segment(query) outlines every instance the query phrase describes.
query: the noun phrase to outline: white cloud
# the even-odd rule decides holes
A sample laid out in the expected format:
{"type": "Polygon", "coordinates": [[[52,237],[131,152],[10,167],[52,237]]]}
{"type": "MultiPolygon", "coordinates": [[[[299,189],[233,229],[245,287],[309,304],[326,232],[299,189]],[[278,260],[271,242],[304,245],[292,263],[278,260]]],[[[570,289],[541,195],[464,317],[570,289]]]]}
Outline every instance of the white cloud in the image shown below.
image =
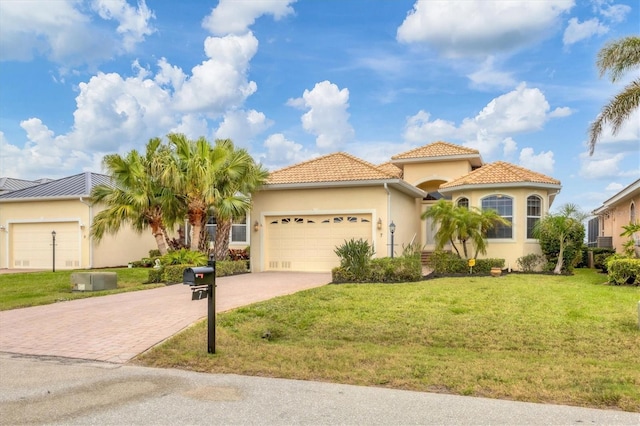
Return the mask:
{"type": "Polygon", "coordinates": [[[202,26],[214,35],[237,34],[244,34],[255,21],[260,16],[268,14],[273,15],[274,19],[278,20],[287,15],[293,13],[293,9],[290,5],[297,0],[272,0],[250,1],[226,0],[220,0],[218,4],[202,22],[202,26]]]}
{"type": "Polygon", "coordinates": [[[235,110],[229,111],[224,114],[224,119],[215,133],[215,139],[232,139],[236,145],[240,146],[247,147],[252,138],[263,132],[274,123],[267,119],[264,113],[252,109],[248,111],[242,110],[235,110]]]}
{"type": "MultiPolygon", "coordinates": [[[[192,75],[186,79],[174,96],[177,109],[187,112],[202,112],[213,118],[223,113],[226,109],[241,106],[247,98],[257,90],[257,84],[253,81],[248,81],[247,74],[250,61],[257,51],[258,41],[251,32],[241,36],[209,37],[205,40],[205,52],[209,59],[192,68],[192,75]]],[[[162,81],[166,81],[166,76],[162,81]]]]}
{"type": "Polygon", "coordinates": [[[601,35],[606,34],[609,30],[609,28],[601,23],[596,17],[580,23],[577,18],[571,18],[563,36],[563,44],[566,46],[591,37],[595,35],[601,35]]]}
{"type": "Polygon", "coordinates": [[[625,186],[619,183],[615,182],[611,182],[611,183],[607,185],[605,189],[606,191],[611,193],[614,194],[622,190],[625,186]]]}
{"type": "Polygon", "coordinates": [[[624,158],[624,154],[618,154],[611,156],[599,156],[595,154],[592,158],[587,153],[583,153],[580,155],[581,165],[579,175],[584,178],[589,179],[599,179],[616,177],[620,175],[620,164],[624,158]]]}
{"type": "Polygon", "coordinates": [[[422,111],[407,119],[404,134],[405,140],[417,144],[425,144],[437,140],[446,140],[451,139],[462,142],[466,145],[480,150],[483,155],[490,155],[501,146],[505,154],[515,153],[516,145],[512,135],[541,130],[546,122],[551,118],[562,117],[568,113],[567,108],[557,108],[550,113],[550,107],[543,93],[538,88],[529,88],[523,82],[517,88],[490,101],[476,116],[463,119],[459,125],[453,122],[440,119],[432,120],[429,113],[422,111]]]}
{"type": "Polygon", "coordinates": [[[595,10],[604,17],[613,23],[617,23],[621,22],[625,20],[628,13],[630,13],[632,9],[630,6],[622,4],[612,4],[612,1],[608,0],[594,0],[595,10]]]}
{"type": "Polygon", "coordinates": [[[150,20],[155,17],[154,13],[148,8],[144,0],[138,0],[138,5],[137,9],[131,6],[124,0],[93,0],[93,7],[103,19],[107,20],[116,19],[119,24],[116,30],[123,38],[123,43],[125,51],[132,51],[136,44],[144,40],[145,36],[153,34],[155,30],[150,24],[150,20]]]}
{"type": "Polygon", "coordinates": [[[521,150],[519,161],[520,166],[548,175],[552,175],[555,161],[553,152],[550,151],[542,152],[535,154],[533,148],[528,147],[521,150]]]}
{"type": "Polygon", "coordinates": [[[311,91],[305,90],[301,98],[289,99],[287,104],[294,107],[309,110],[301,118],[303,128],[308,132],[317,136],[316,141],[317,147],[324,151],[338,149],[354,138],[354,131],[348,121],[349,117],[348,109],[349,92],[347,88],[341,89],[336,85],[328,81],[324,81],[316,84],[311,91]]]}
{"type": "Polygon", "coordinates": [[[471,80],[473,87],[481,89],[494,87],[505,88],[516,86],[516,82],[512,75],[513,73],[496,70],[494,66],[494,56],[489,56],[483,63],[478,70],[466,76],[471,80]]]}
{"type": "Polygon", "coordinates": [[[549,114],[550,119],[551,118],[559,118],[566,117],[572,115],[574,111],[571,108],[567,107],[559,107],[555,109],[549,114]]]}
{"type": "Polygon", "coordinates": [[[150,24],[153,14],[142,1],[136,10],[122,0],[115,2],[105,1],[95,2],[92,9],[85,7],[83,3],[75,0],[63,0],[53,1],[39,0],[37,1],[0,1],[0,60],[15,60],[28,61],[37,56],[43,56],[64,67],[71,67],[83,64],[94,65],[125,51],[129,51],[147,35],[154,31],[150,24]],[[106,20],[115,19],[119,24],[114,32],[95,18],[106,20]]]}
{"type": "Polygon", "coordinates": [[[269,136],[265,141],[263,145],[267,149],[266,153],[259,156],[262,163],[266,167],[271,170],[279,168],[302,161],[312,156],[302,145],[289,140],[281,133],[277,133],[269,136]]]}
{"type": "Polygon", "coordinates": [[[573,7],[574,0],[557,0],[535,1],[522,0],[500,1],[472,0],[426,1],[418,0],[397,31],[397,40],[405,43],[424,42],[448,56],[483,55],[512,50],[519,48],[552,33],[559,17],[573,7]]]}

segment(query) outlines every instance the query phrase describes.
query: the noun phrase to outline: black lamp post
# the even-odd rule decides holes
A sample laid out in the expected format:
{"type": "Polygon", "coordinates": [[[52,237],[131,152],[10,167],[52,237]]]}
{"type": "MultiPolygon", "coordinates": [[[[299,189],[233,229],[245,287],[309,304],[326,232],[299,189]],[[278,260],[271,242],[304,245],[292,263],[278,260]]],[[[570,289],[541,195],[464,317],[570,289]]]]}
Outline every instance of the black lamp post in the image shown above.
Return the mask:
{"type": "Polygon", "coordinates": [[[392,221],[389,226],[389,230],[391,234],[391,258],[395,257],[394,256],[394,235],[396,228],[396,226],[393,221],[392,221]]]}
{"type": "Polygon", "coordinates": [[[53,266],[52,271],[55,272],[55,256],[56,238],[56,234],[55,230],[51,232],[52,238],[52,244],[53,262],[53,266]]]}

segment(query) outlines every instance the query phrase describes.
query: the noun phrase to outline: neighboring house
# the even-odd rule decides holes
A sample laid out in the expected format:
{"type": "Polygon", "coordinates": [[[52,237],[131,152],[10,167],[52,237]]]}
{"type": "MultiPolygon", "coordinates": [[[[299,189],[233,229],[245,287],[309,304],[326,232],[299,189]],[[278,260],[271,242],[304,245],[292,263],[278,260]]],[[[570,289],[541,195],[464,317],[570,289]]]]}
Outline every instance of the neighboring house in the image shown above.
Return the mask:
{"type": "MultiPolygon", "coordinates": [[[[599,230],[597,237],[597,247],[615,248],[617,253],[623,253],[623,245],[629,238],[619,236],[624,231],[621,227],[633,223],[637,223],[640,219],[640,179],[638,179],[604,202],[602,206],[592,212],[597,218],[597,222],[599,230]]],[[[640,246],[640,234],[635,234],[636,246],[640,246]]]]}
{"type": "Polygon", "coordinates": [[[120,266],[147,256],[150,249],[156,248],[156,244],[150,232],[136,233],[131,228],[123,229],[116,235],[107,235],[98,243],[89,235],[93,219],[102,207],[91,204],[89,197],[92,189],[97,184],[109,184],[110,178],[104,175],[86,172],[81,174],[22,188],[0,195],[0,268],[33,269],[52,269],[55,248],[55,269],[94,268],[120,266]],[[53,234],[55,230],[55,247],[53,245],[53,234]]]}
{"type": "Polygon", "coordinates": [[[3,194],[17,190],[22,189],[40,184],[50,180],[44,179],[33,181],[12,178],[8,177],[0,177],[0,194],[3,194]]]}
{"type": "Polygon", "coordinates": [[[455,204],[494,209],[511,222],[511,226],[499,226],[490,232],[487,257],[504,258],[509,267],[517,269],[517,258],[530,253],[541,253],[539,245],[532,235],[534,224],[548,212],[561,186],[559,180],[504,162],[484,164],[478,151],[445,142],[436,142],[392,157],[390,162],[377,166],[345,153],[330,154],[272,172],[266,184],[253,198],[252,217],[255,221],[251,231],[251,266],[253,271],[329,271],[340,262],[334,252],[337,246],[352,238],[364,238],[373,244],[377,257],[399,255],[408,244],[417,243],[427,252],[435,250],[433,225],[419,217],[440,198],[451,199],[455,204]],[[389,225],[393,222],[397,228],[391,236],[389,225]]]}

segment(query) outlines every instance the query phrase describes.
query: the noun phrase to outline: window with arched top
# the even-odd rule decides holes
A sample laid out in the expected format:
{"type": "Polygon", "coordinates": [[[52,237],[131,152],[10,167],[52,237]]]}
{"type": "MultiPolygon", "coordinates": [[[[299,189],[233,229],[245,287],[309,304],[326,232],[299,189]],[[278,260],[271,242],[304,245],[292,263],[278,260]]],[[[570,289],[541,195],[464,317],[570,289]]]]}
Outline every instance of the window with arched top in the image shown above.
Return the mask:
{"type": "Polygon", "coordinates": [[[636,211],[635,204],[632,200],[630,207],[630,213],[629,215],[630,223],[635,224],[636,222],[636,211]]]}
{"type": "Polygon", "coordinates": [[[487,233],[487,239],[499,239],[512,238],[513,233],[512,229],[513,215],[513,198],[503,195],[495,195],[482,199],[482,210],[486,210],[491,209],[496,211],[498,215],[510,222],[507,225],[498,223],[491,229],[487,233]]]}
{"type": "Polygon", "coordinates": [[[458,199],[457,203],[456,203],[458,207],[463,207],[467,209],[469,208],[469,202],[468,198],[464,197],[463,197],[459,199],[458,199]]]}
{"type": "Polygon", "coordinates": [[[534,228],[541,218],[542,214],[542,199],[538,196],[529,196],[527,199],[527,238],[532,239],[534,238],[534,228]]]}

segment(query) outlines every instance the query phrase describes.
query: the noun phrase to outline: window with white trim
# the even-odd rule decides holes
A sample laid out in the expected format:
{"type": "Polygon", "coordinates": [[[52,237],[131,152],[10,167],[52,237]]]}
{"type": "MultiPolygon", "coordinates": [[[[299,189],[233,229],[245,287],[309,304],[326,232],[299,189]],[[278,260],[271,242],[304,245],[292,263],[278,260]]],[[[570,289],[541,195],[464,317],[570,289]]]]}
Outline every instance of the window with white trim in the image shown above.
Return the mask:
{"type": "Polygon", "coordinates": [[[507,220],[510,224],[505,225],[501,223],[496,223],[494,227],[487,232],[487,239],[499,239],[512,238],[513,232],[512,228],[513,216],[513,199],[510,197],[502,195],[496,195],[482,199],[482,210],[486,210],[491,209],[496,211],[498,215],[507,220]]]}
{"type": "MultiPolygon", "coordinates": [[[[237,219],[232,223],[229,242],[232,243],[248,243],[247,234],[248,236],[247,227],[247,222],[246,217],[242,217],[244,218],[237,219]]],[[[210,216],[206,226],[207,230],[209,234],[209,241],[214,242],[217,229],[216,217],[210,216]]]]}
{"type": "Polygon", "coordinates": [[[463,207],[467,209],[469,209],[469,199],[465,197],[461,197],[463,198],[458,199],[457,203],[456,203],[458,207],[463,207]]]}
{"type": "Polygon", "coordinates": [[[542,212],[542,201],[540,197],[536,196],[529,196],[527,199],[527,239],[534,239],[534,228],[541,218],[542,212]]]}

